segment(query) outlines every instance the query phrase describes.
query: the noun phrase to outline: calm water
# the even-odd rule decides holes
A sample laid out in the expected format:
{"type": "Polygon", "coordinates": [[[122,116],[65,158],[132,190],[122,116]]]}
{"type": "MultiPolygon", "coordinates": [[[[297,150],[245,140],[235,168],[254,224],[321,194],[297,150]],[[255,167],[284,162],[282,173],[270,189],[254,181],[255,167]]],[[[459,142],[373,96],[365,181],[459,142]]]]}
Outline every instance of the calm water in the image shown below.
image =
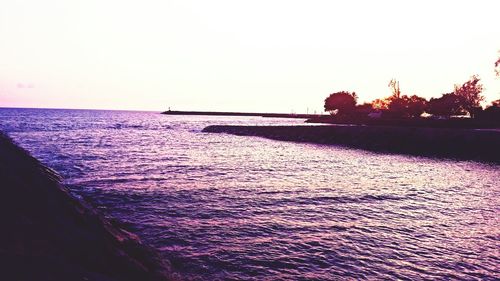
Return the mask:
{"type": "Polygon", "coordinates": [[[253,280],[420,279],[500,279],[500,166],[472,162],[461,162],[395,155],[385,155],[338,147],[275,141],[260,138],[201,133],[201,129],[211,124],[300,124],[303,120],[248,118],[164,116],[156,113],[134,112],[66,110],[0,109],[0,127],[38,158],[62,174],[67,184],[75,194],[87,197],[105,213],[119,219],[145,241],[157,248],[184,276],[205,280],[224,279],[253,280]]]}

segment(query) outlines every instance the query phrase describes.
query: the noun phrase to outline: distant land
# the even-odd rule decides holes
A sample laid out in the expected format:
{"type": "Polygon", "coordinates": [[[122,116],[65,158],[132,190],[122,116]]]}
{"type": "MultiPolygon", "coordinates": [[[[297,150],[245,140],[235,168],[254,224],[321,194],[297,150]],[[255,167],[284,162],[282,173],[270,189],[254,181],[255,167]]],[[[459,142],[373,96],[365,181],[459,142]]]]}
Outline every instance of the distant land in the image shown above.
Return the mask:
{"type": "Polygon", "coordinates": [[[439,128],[474,129],[500,129],[500,125],[499,120],[493,119],[487,119],[481,120],[470,118],[450,118],[442,120],[431,118],[422,117],[414,118],[371,118],[367,116],[363,117],[355,116],[337,116],[329,114],[301,114],[279,113],[224,112],[210,111],[169,111],[161,112],[167,115],[185,115],[216,116],[251,116],[277,118],[289,118],[306,119],[305,123],[321,123],[326,124],[349,125],[383,126],[402,127],[416,127],[439,128]]]}
{"type": "Polygon", "coordinates": [[[302,114],[280,113],[260,113],[238,112],[228,112],[206,111],[173,111],[170,110],[162,112],[162,114],[171,115],[188,115],[221,116],[255,116],[259,117],[282,118],[292,118],[307,119],[320,117],[322,116],[327,116],[323,114],[302,114]]]}

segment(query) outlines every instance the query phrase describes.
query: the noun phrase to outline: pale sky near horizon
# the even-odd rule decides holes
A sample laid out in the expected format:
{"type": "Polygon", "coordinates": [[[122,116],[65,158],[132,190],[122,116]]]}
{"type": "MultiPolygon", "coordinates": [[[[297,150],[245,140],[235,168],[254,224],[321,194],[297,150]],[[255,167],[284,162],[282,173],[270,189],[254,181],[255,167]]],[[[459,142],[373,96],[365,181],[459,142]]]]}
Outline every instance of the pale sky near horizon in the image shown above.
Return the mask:
{"type": "Polygon", "coordinates": [[[0,107],[96,108],[103,109],[171,110],[203,110],[289,112],[321,111],[325,97],[330,93],[343,90],[356,91],[361,102],[389,96],[388,82],[392,77],[399,80],[403,94],[416,94],[428,98],[452,91],[454,84],[464,82],[477,73],[483,80],[487,102],[500,98],[500,79],[494,76],[493,64],[500,54],[500,1],[333,1],[286,1],[282,0],[252,1],[221,0],[205,1],[157,1],[145,0],[137,1],[99,0],[76,1],[66,0],[25,1],[10,0],[0,4],[0,107]]]}

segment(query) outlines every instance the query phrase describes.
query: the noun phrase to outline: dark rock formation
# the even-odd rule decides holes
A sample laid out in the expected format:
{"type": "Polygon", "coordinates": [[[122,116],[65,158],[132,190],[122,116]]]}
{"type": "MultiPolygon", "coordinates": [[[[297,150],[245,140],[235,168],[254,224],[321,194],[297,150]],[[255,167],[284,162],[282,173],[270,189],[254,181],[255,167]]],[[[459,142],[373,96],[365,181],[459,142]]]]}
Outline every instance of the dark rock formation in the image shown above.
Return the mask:
{"type": "Polygon", "coordinates": [[[330,126],[208,126],[202,131],[216,133],[227,133],[246,136],[259,136],[277,140],[316,143],[321,144],[334,144],[380,152],[398,153],[425,156],[432,156],[470,160],[475,160],[500,163],[500,130],[455,129],[376,126],[351,126],[334,125],[330,126]]]}
{"type": "Polygon", "coordinates": [[[171,275],[168,264],[161,260],[153,250],[142,244],[136,236],[112,224],[86,203],[72,196],[65,187],[60,184],[59,176],[15,144],[4,134],[0,131],[0,220],[1,224],[0,239],[0,280],[152,280],[169,280],[174,279],[171,275]]]}

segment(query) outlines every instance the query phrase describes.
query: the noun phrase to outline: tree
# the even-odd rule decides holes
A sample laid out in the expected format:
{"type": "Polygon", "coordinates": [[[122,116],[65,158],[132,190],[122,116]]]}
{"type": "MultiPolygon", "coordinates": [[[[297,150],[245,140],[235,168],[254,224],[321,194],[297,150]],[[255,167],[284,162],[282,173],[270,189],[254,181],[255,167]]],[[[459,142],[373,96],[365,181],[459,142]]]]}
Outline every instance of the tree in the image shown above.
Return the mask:
{"type": "Polygon", "coordinates": [[[356,105],[355,112],[358,117],[367,117],[373,110],[372,104],[370,103],[364,103],[360,105],[356,105]]]}
{"type": "Polygon", "coordinates": [[[424,112],[427,101],[425,98],[420,97],[416,95],[410,96],[404,95],[397,98],[394,96],[388,98],[388,113],[394,117],[414,117],[412,118],[418,117],[424,112]]]}
{"type": "Polygon", "coordinates": [[[477,112],[480,107],[480,102],[484,100],[484,96],[480,95],[483,89],[483,85],[480,83],[480,79],[477,75],[473,75],[470,79],[460,86],[460,85],[456,84],[455,87],[454,94],[462,98],[462,108],[469,113],[471,117],[474,117],[474,113],[477,112]]]}
{"type": "Polygon", "coordinates": [[[342,92],[331,93],[325,100],[324,109],[332,114],[344,115],[348,115],[350,113],[355,109],[356,105],[357,97],[354,91],[351,93],[346,91],[340,91],[342,92]]]}
{"type": "Polygon", "coordinates": [[[442,97],[438,98],[431,98],[427,104],[426,111],[431,114],[438,116],[449,117],[453,115],[461,115],[465,114],[463,107],[464,102],[463,100],[464,98],[453,93],[442,94],[442,97]]]}
{"type": "Polygon", "coordinates": [[[399,85],[399,81],[398,81],[395,79],[391,79],[388,85],[389,88],[391,88],[392,94],[391,98],[395,99],[399,99],[401,95],[401,91],[399,85]]]}
{"type": "Polygon", "coordinates": [[[366,102],[360,105],[357,105],[356,108],[357,111],[368,112],[368,113],[374,110],[373,109],[373,108],[371,103],[366,102]]]}
{"type": "Polygon", "coordinates": [[[486,107],[485,110],[480,113],[477,117],[483,120],[488,120],[486,121],[497,123],[495,124],[500,125],[500,99],[491,102],[491,105],[486,107]]]}
{"type": "Polygon", "coordinates": [[[410,118],[411,117],[420,117],[424,112],[426,108],[427,102],[428,101],[424,98],[420,97],[416,95],[414,95],[410,97],[409,98],[406,110],[410,118]]]}
{"type": "Polygon", "coordinates": [[[395,79],[391,79],[388,84],[388,87],[391,89],[392,95],[386,98],[380,99],[376,99],[371,102],[372,108],[378,110],[386,110],[390,109],[392,103],[392,107],[392,108],[394,112],[397,112],[400,106],[399,101],[395,100],[399,100],[401,97],[401,91],[399,86],[399,82],[395,79]],[[396,102],[393,104],[394,100],[396,102]]]}
{"type": "Polygon", "coordinates": [[[401,89],[400,91],[399,81],[392,79],[388,85],[392,92],[391,96],[381,101],[376,100],[379,104],[378,106],[387,108],[389,115],[400,118],[405,117],[418,117],[424,112],[426,103],[427,101],[423,98],[416,96],[418,95],[409,96],[405,95],[401,95],[401,89]]]}
{"type": "Polygon", "coordinates": [[[391,117],[396,117],[398,118],[405,117],[406,113],[406,109],[408,102],[408,98],[406,95],[397,97],[394,95],[387,99],[388,103],[388,112],[391,117]]]}

